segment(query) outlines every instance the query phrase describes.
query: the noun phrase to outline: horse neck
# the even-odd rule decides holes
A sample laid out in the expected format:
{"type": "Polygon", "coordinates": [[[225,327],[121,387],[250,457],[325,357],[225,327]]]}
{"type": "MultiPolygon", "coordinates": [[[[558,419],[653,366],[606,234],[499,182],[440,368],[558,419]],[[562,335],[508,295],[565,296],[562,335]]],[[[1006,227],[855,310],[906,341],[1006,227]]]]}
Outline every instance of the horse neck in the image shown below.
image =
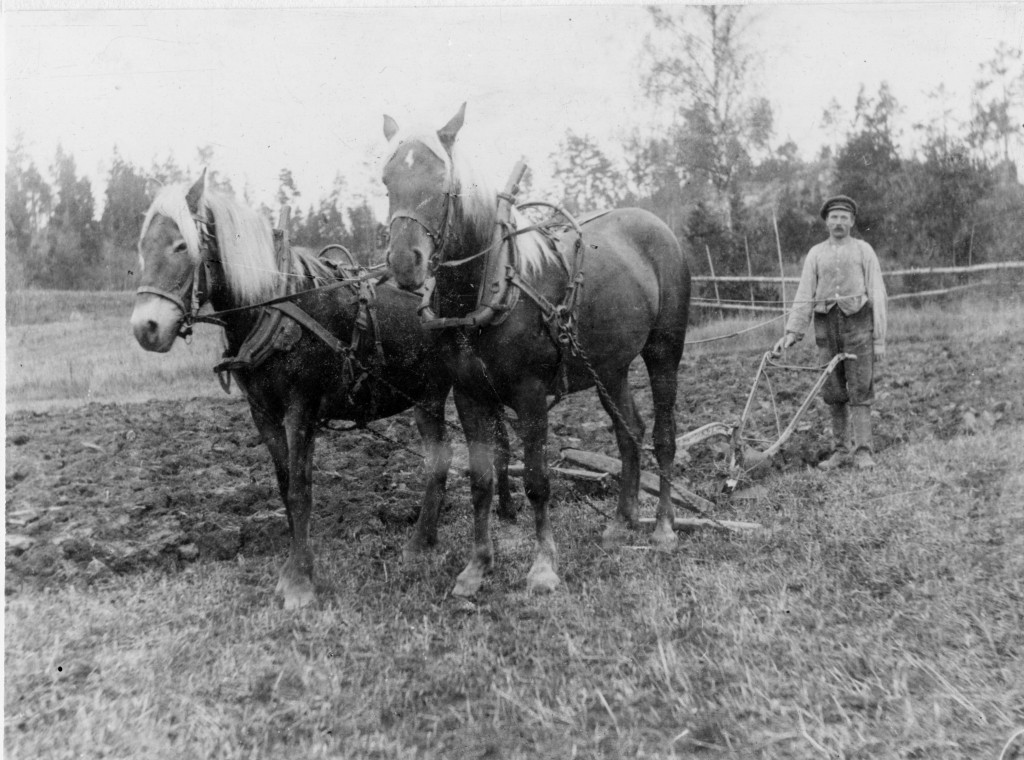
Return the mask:
{"type": "MultiPolygon", "coordinates": [[[[214,263],[207,266],[208,277],[207,284],[209,291],[209,307],[216,312],[228,311],[248,305],[232,291],[223,272],[222,265],[214,263]]],[[[238,312],[228,314],[223,317],[225,336],[230,350],[237,350],[255,324],[259,311],[255,309],[245,309],[238,312]]]]}
{"type": "MultiPolygon", "coordinates": [[[[335,273],[314,255],[308,255],[292,250],[287,274],[281,272],[281,277],[288,277],[287,293],[296,295],[292,301],[338,337],[347,337],[354,327],[358,316],[358,303],[353,301],[340,308],[334,299],[305,299],[301,294],[325,285],[334,279],[335,273]]],[[[230,348],[237,349],[252,330],[264,308],[250,308],[225,316],[225,333],[230,348]]],[[[222,279],[214,289],[211,298],[211,306],[217,310],[224,310],[255,305],[250,301],[239,299],[229,288],[226,279],[222,279]]],[[[283,289],[267,297],[283,294],[283,289]]]]}
{"type": "MultiPolygon", "coordinates": [[[[485,274],[486,256],[480,256],[462,264],[452,267],[440,267],[436,273],[435,286],[440,308],[439,316],[460,316],[459,312],[473,308],[480,284],[485,274]]],[[[464,218],[460,208],[452,225],[451,239],[446,243],[444,260],[451,262],[471,257],[486,249],[491,243],[490,235],[483,236],[475,225],[468,223],[464,218]]],[[[493,224],[489,229],[493,230],[493,224]]]]}

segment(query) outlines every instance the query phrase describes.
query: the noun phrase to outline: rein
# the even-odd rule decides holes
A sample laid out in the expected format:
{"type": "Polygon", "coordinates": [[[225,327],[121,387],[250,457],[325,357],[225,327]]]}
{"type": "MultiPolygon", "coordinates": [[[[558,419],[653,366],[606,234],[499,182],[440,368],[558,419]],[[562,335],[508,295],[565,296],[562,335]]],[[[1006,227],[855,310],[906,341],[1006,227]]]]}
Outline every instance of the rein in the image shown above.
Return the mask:
{"type": "MultiPolygon", "coordinates": [[[[201,313],[201,309],[208,301],[209,275],[207,270],[210,265],[222,266],[220,259],[214,254],[216,237],[214,224],[203,217],[192,215],[200,233],[200,249],[199,264],[194,268],[188,281],[182,283],[177,292],[150,286],[139,286],[136,291],[137,295],[147,294],[154,295],[169,301],[177,307],[182,314],[179,324],[178,338],[186,339],[191,336],[195,323],[206,323],[224,327],[226,317],[293,301],[311,292],[327,292],[350,285],[357,285],[377,277],[376,270],[384,268],[387,264],[378,265],[357,276],[340,278],[329,284],[291,293],[285,293],[259,302],[217,311],[201,313]],[[185,291],[189,291],[189,304],[185,302],[185,291]]],[[[347,254],[355,269],[357,264],[347,249],[337,244],[332,244],[325,247],[321,252],[337,248],[347,254]]],[[[357,295],[349,303],[359,300],[357,295]]],[[[283,272],[285,278],[291,273],[283,272]]]]}
{"type": "MultiPolygon", "coordinates": [[[[314,293],[323,293],[371,280],[378,276],[375,271],[371,270],[359,276],[342,278],[328,284],[271,298],[260,302],[208,313],[204,315],[200,314],[189,315],[193,322],[206,322],[223,326],[221,317],[269,307],[296,300],[300,297],[314,293]]],[[[351,302],[358,300],[356,296],[351,302]]],[[[379,269],[379,265],[373,269],[379,269]]]]}
{"type": "MultiPolygon", "coordinates": [[[[235,356],[227,356],[214,368],[226,392],[230,387],[230,371],[257,367],[276,351],[288,351],[298,340],[304,328],[344,359],[350,397],[359,391],[369,376],[364,363],[356,355],[363,343],[363,333],[372,333],[374,353],[370,364],[380,363],[383,350],[376,312],[376,297],[372,280],[378,277],[376,271],[386,265],[380,265],[355,276],[340,277],[328,284],[291,292],[288,278],[292,276],[287,229],[290,210],[286,205],[282,211],[282,230],[273,232],[278,250],[278,270],[283,279],[277,296],[259,302],[222,310],[200,313],[209,303],[212,287],[208,268],[212,265],[223,266],[217,252],[214,222],[197,215],[192,216],[200,234],[199,262],[175,289],[168,290],[152,286],[140,286],[135,293],[153,295],[171,302],[179,309],[178,337],[188,340],[196,323],[208,323],[227,328],[224,317],[254,311],[259,312],[256,322],[241,344],[235,356]],[[360,304],[353,326],[353,334],[348,342],[335,336],[294,301],[305,295],[332,291],[344,287],[353,288],[353,293],[342,305],[360,304]]],[[[336,248],[346,255],[353,271],[361,268],[346,247],[332,243],[321,250],[317,257],[336,248]]]]}

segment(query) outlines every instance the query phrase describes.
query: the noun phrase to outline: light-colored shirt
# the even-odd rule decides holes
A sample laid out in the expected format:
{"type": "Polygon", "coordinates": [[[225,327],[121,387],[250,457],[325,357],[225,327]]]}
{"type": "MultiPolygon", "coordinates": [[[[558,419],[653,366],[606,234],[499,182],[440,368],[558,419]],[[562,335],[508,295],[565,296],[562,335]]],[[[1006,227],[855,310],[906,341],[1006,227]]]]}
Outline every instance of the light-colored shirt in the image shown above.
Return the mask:
{"type": "Polygon", "coordinates": [[[878,258],[871,245],[860,239],[846,238],[842,245],[834,245],[831,238],[812,247],[806,257],[792,310],[786,324],[786,331],[802,338],[811,320],[812,311],[824,314],[836,306],[846,315],[856,313],[867,303],[871,303],[873,314],[873,343],[876,356],[884,356],[887,321],[887,294],[878,258]]]}

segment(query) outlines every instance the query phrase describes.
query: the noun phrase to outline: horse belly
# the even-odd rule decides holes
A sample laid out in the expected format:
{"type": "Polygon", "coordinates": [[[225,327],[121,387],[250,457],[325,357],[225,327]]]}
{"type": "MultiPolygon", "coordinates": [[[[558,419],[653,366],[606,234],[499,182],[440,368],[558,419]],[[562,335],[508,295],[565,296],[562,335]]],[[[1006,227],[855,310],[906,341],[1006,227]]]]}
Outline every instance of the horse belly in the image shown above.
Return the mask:
{"type": "Polygon", "coordinates": [[[657,321],[659,314],[659,291],[654,277],[639,277],[624,267],[611,267],[599,273],[612,276],[586,278],[578,315],[579,341],[593,365],[627,364],[640,353],[657,321]]]}

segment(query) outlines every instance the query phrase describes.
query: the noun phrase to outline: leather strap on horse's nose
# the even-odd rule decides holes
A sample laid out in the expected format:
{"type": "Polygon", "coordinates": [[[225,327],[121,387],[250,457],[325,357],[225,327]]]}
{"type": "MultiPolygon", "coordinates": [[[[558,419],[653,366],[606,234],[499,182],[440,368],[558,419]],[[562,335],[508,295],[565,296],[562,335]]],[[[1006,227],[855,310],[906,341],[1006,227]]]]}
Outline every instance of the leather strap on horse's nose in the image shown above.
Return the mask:
{"type": "Polygon", "coordinates": [[[136,289],[136,295],[154,295],[169,301],[177,307],[181,311],[183,315],[189,312],[182,298],[176,294],[162,289],[148,286],[141,286],[136,289]]]}
{"type": "MultiPolygon", "coordinates": [[[[447,227],[448,211],[448,204],[446,203],[444,219],[442,223],[442,228],[440,232],[435,232],[423,217],[415,212],[397,211],[390,217],[388,228],[389,239],[391,235],[391,229],[395,221],[399,219],[408,219],[416,223],[420,226],[431,241],[432,249],[427,262],[428,274],[432,276],[438,267],[444,244],[444,233],[447,227]]],[[[389,241],[387,260],[389,267],[392,249],[389,241]]]]}
{"type": "MultiPolygon", "coordinates": [[[[428,264],[431,274],[436,269],[443,252],[452,217],[452,209],[457,193],[453,191],[454,181],[450,173],[446,180],[446,184],[443,190],[444,206],[439,228],[435,230],[424,216],[415,210],[400,209],[392,213],[388,221],[387,231],[390,240],[392,227],[397,219],[408,219],[415,222],[425,231],[433,246],[433,250],[429,258],[428,264]]],[[[389,239],[388,253],[389,263],[391,247],[389,239]]]]}
{"type": "Polygon", "coordinates": [[[399,219],[408,219],[417,223],[425,232],[436,249],[440,249],[441,237],[441,233],[434,231],[426,220],[421,215],[414,212],[400,210],[391,215],[389,222],[388,229],[390,236],[390,231],[394,224],[399,219]]]}

